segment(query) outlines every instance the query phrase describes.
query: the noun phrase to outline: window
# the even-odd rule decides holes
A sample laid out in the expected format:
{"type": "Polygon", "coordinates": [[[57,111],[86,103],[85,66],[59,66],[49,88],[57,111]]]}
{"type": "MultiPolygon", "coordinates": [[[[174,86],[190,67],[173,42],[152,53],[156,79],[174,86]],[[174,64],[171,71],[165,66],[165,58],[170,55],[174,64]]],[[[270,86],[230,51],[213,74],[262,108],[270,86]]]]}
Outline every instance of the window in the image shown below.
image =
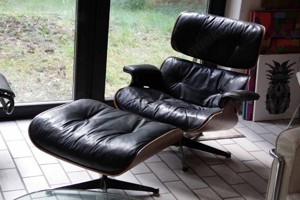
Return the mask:
{"type": "Polygon", "coordinates": [[[71,100],[73,93],[72,89],[73,85],[74,36],[75,30],[75,16],[76,0],[2,0],[0,4],[0,65],[1,73],[6,76],[12,88],[16,95],[15,103],[25,103],[54,101],[71,100]]]}
{"type": "Polygon", "coordinates": [[[163,0],[150,1],[142,0],[111,0],[110,20],[108,46],[105,97],[111,97],[120,88],[129,84],[130,79],[130,75],[123,72],[123,66],[135,64],[151,64],[160,67],[163,60],[170,56],[175,55],[181,56],[171,48],[170,42],[170,38],[173,26],[178,15],[184,11],[189,11],[206,12],[207,8],[207,1],[205,0],[186,1],[182,0],[173,1],[163,0]]]}
{"type": "Polygon", "coordinates": [[[178,0],[174,1],[168,0],[47,0],[0,0],[0,72],[6,76],[17,96],[15,109],[12,115],[7,116],[0,112],[0,119],[30,118],[43,111],[51,108],[69,100],[83,98],[90,98],[111,103],[111,98],[116,90],[129,83],[131,77],[122,71],[123,65],[147,63],[153,64],[159,67],[161,63],[166,57],[178,54],[171,49],[169,41],[172,27],[179,13],[185,10],[192,11],[206,11],[209,3],[209,12],[220,15],[224,10],[225,0],[196,0],[192,1],[178,0]],[[136,5],[132,2],[144,2],[136,5]],[[28,54],[31,58],[25,58],[28,54]],[[110,100],[104,98],[110,96],[110,100]],[[13,27],[8,24],[15,24],[13,27]]]}

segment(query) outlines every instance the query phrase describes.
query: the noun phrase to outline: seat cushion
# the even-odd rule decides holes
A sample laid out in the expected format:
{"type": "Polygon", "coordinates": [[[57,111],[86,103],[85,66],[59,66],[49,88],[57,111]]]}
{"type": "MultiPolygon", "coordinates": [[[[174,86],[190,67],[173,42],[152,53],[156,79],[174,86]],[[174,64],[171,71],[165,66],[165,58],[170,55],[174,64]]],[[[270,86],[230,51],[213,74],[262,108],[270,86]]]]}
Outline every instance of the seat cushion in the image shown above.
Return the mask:
{"type": "Polygon", "coordinates": [[[170,125],[152,121],[134,114],[115,109],[103,103],[93,100],[83,99],[51,109],[40,114],[33,119],[29,127],[29,135],[32,141],[37,147],[46,152],[70,162],[101,173],[109,175],[115,175],[123,172],[131,166],[134,161],[136,164],[167,147],[181,140],[182,132],[175,127],[170,125]],[[140,155],[145,157],[139,157],[140,155]]]}
{"type": "Polygon", "coordinates": [[[175,98],[167,94],[160,91],[154,89],[133,87],[126,87],[121,89],[116,93],[115,98],[115,103],[117,108],[141,115],[150,119],[155,120],[166,123],[171,124],[185,131],[190,131],[195,130],[202,126],[211,116],[222,111],[222,109],[218,107],[212,108],[204,107],[175,98]]]}

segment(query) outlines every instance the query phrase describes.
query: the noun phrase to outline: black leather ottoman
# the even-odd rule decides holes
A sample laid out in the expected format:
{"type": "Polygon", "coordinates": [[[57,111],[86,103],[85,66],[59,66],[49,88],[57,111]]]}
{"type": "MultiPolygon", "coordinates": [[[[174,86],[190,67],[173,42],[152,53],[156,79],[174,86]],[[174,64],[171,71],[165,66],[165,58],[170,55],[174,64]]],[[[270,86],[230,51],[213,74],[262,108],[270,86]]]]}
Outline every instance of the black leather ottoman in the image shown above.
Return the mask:
{"type": "Polygon", "coordinates": [[[29,136],[33,143],[40,149],[47,153],[69,162],[102,174],[102,178],[99,179],[63,187],[63,188],[84,189],[93,189],[98,188],[106,190],[112,188],[147,191],[157,194],[159,190],[154,188],[121,181],[108,178],[108,176],[113,176],[120,175],[163,149],[180,141],[183,135],[182,131],[171,125],[161,123],[152,121],[134,114],[118,110],[98,101],[87,99],[83,99],[51,109],[40,114],[33,119],[29,127],[29,136]]]}

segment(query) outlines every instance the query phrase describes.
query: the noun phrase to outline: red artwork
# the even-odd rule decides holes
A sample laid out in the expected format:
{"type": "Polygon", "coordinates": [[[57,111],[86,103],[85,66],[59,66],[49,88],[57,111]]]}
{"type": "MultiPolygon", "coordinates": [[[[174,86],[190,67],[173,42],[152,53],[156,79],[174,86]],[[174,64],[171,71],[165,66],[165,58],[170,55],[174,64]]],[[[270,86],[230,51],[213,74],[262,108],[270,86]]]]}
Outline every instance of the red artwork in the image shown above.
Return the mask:
{"type": "Polygon", "coordinates": [[[261,50],[261,54],[277,54],[296,53],[300,53],[300,10],[289,10],[285,11],[253,11],[251,14],[251,21],[265,26],[266,30],[261,50]]]}

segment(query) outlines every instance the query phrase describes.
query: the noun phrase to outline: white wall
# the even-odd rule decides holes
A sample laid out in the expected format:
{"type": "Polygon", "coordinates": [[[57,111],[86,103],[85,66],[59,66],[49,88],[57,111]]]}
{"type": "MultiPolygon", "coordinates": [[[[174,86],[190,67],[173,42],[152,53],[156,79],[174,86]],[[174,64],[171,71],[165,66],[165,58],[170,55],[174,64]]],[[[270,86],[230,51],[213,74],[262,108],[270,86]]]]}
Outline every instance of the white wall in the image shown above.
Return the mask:
{"type": "Polygon", "coordinates": [[[249,19],[249,17],[250,11],[254,10],[258,10],[261,9],[261,0],[228,0],[226,1],[225,16],[234,19],[238,19],[246,21],[250,20],[249,19]]]}
{"type": "Polygon", "coordinates": [[[225,17],[228,17],[234,19],[239,19],[240,14],[241,6],[243,0],[227,0],[226,2],[225,13],[225,17]]]}

